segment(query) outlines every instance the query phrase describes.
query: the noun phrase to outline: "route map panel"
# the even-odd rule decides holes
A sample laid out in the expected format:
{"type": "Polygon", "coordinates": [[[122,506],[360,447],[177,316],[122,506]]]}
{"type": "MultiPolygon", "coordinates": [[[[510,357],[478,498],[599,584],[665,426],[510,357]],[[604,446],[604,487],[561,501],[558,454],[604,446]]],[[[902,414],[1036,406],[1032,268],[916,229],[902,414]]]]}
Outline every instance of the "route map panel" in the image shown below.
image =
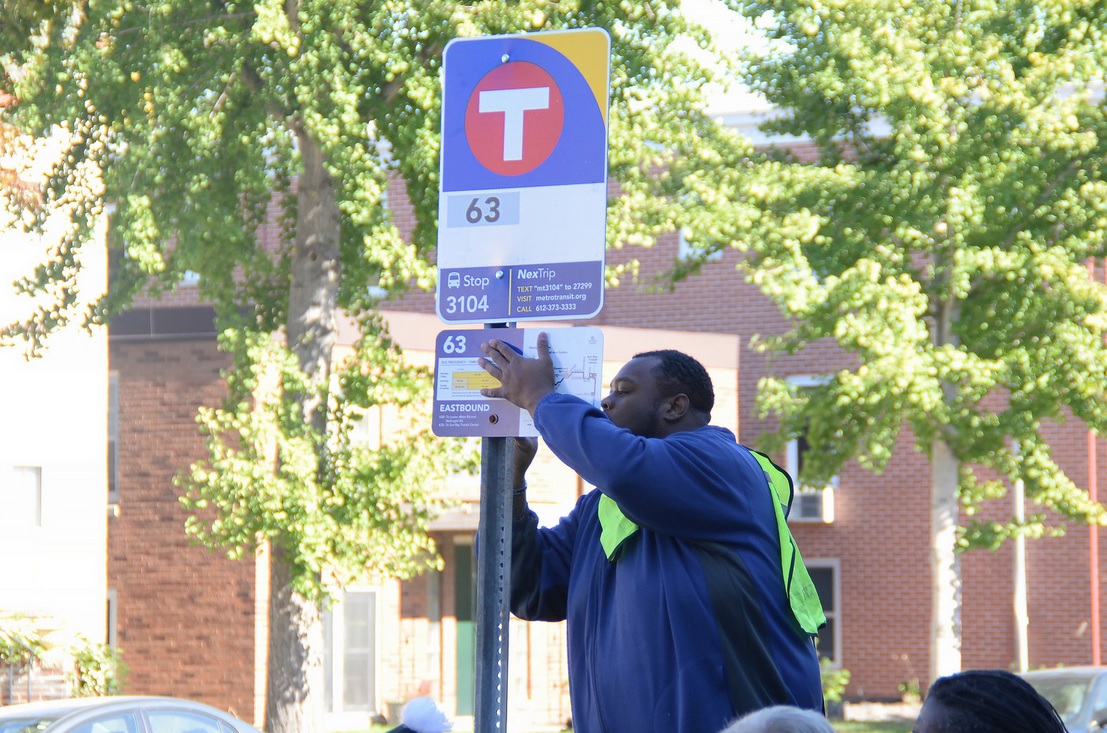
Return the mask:
{"type": "Polygon", "coordinates": [[[548,335],[557,391],[574,395],[598,406],[602,395],[603,332],[595,326],[551,329],[515,329],[449,330],[440,332],[436,340],[435,376],[432,432],[441,437],[505,437],[538,435],[529,414],[503,399],[482,397],[480,389],[497,387],[500,383],[479,366],[480,344],[493,338],[505,342],[527,357],[534,358],[537,354],[537,335],[543,331],[548,335]]]}

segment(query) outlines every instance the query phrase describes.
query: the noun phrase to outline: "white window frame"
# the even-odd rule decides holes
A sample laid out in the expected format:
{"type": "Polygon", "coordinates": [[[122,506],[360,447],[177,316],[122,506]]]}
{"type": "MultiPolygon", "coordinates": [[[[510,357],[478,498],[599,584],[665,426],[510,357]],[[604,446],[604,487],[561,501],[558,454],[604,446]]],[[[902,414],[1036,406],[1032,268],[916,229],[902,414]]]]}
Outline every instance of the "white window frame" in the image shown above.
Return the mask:
{"type": "Polygon", "coordinates": [[[4,514],[10,518],[8,522],[2,524],[6,527],[14,529],[39,528],[43,527],[44,479],[43,466],[20,464],[9,467],[8,471],[10,491],[22,493],[30,488],[30,496],[16,496],[4,491],[5,509],[4,514]],[[14,512],[12,507],[27,508],[29,512],[25,515],[20,512],[14,512]]]}
{"type": "MultiPolygon", "coordinates": [[[[826,487],[819,487],[801,486],[798,479],[799,467],[799,447],[798,440],[790,439],[786,448],[786,463],[785,468],[795,481],[797,491],[817,491],[821,488],[828,488],[837,489],[839,485],[839,479],[837,475],[831,478],[826,487]]],[[[814,387],[825,384],[830,380],[830,376],[820,375],[794,375],[787,378],[789,383],[800,388],[814,387]]]]}
{"type": "MultiPolygon", "coordinates": [[[[800,516],[796,506],[798,503],[795,498],[788,518],[788,522],[817,523],[833,523],[835,516],[836,491],[839,485],[839,479],[837,475],[831,478],[825,486],[815,487],[801,484],[799,478],[799,466],[800,460],[799,441],[791,438],[786,445],[785,468],[795,483],[795,492],[797,497],[801,495],[819,495],[824,507],[818,517],[800,516]]],[[[794,375],[787,378],[789,383],[802,389],[826,384],[830,378],[825,375],[794,375]]]]}
{"type": "MultiPolygon", "coordinates": [[[[689,227],[680,227],[678,230],[678,259],[681,261],[687,261],[693,258],[693,249],[688,240],[688,235],[690,231],[689,227]]],[[[721,249],[706,256],[703,260],[705,263],[718,261],[722,259],[724,253],[721,249]]]]}
{"type": "Polygon", "coordinates": [[[368,727],[372,714],[384,711],[385,704],[381,694],[381,663],[382,589],[375,586],[357,586],[348,588],[335,596],[335,600],[326,612],[329,617],[328,627],[330,636],[325,658],[330,686],[327,692],[329,707],[327,714],[327,728],[335,730],[352,729],[368,727]],[[342,603],[347,594],[364,593],[373,595],[374,613],[373,648],[374,688],[371,692],[373,699],[369,708],[348,710],[344,707],[343,692],[345,688],[345,671],[343,661],[345,641],[345,625],[342,614],[342,603]]]}
{"type": "MultiPolygon", "coordinates": [[[[378,301],[385,299],[388,295],[388,291],[378,284],[370,284],[367,288],[368,295],[378,301]]],[[[392,213],[390,207],[390,197],[387,183],[382,191],[380,201],[380,206],[392,213]]],[[[391,157],[390,152],[387,157],[391,157]]]]}
{"type": "Polygon", "coordinates": [[[107,589],[106,604],[106,640],[108,645],[112,647],[118,647],[118,593],[116,588],[112,587],[107,589]]]}
{"type": "Polygon", "coordinates": [[[805,566],[809,569],[830,569],[833,576],[832,580],[833,610],[829,611],[823,610],[829,622],[833,618],[834,630],[834,638],[831,652],[833,656],[831,667],[839,670],[842,666],[842,649],[843,628],[841,617],[841,564],[839,558],[813,558],[804,560],[805,566]]]}
{"type": "Polygon", "coordinates": [[[350,435],[351,445],[374,451],[380,449],[383,442],[384,431],[384,413],[381,405],[373,405],[360,414],[351,426],[350,435]]]}

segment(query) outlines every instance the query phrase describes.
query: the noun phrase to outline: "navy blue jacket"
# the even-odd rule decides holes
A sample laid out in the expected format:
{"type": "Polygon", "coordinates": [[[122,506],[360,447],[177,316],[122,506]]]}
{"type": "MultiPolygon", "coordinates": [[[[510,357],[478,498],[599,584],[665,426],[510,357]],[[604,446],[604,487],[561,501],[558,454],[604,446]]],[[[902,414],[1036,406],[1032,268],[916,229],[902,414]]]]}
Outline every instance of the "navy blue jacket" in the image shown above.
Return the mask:
{"type": "Polygon", "coordinates": [[[642,438],[614,425],[599,409],[569,395],[551,394],[539,401],[534,422],[551,452],[599,489],[584,495],[556,527],[540,528],[532,511],[513,522],[511,609],[520,619],[567,621],[569,674],[574,729],[579,733],[717,733],[738,715],[773,704],[788,704],[823,711],[820,672],[812,638],[798,628],[785,595],[772,493],[758,461],[724,428],[709,426],[659,439],[642,438]],[[625,515],[641,527],[610,561],[601,547],[597,508],[602,492],[616,501],[625,515]]]}

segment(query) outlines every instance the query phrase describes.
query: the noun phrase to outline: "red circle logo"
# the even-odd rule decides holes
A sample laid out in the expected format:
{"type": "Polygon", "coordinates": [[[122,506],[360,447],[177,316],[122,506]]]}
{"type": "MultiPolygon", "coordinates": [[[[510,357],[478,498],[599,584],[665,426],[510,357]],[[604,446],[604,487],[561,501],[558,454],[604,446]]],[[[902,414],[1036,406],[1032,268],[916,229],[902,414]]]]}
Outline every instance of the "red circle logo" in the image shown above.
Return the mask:
{"type": "Polygon", "coordinates": [[[470,95],[465,116],[465,133],[470,148],[476,158],[485,168],[500,175],[513,176],[528,173],[546,161],[555,148],[562,132],[564,121],[564,107],[560,90],[549,73],[533,63],[519,61],[500,65],[484,76],[470,95]]]}

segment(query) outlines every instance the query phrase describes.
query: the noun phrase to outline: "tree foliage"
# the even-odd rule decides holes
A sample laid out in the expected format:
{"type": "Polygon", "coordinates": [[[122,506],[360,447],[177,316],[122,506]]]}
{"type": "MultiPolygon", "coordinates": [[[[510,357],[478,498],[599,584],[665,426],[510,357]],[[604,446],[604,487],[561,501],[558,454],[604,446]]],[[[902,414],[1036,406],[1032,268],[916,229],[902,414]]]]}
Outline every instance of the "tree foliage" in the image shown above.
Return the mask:
{"type": "Polygon", "coordinates": [[[474,470],[471,446],[461,441],[438,442],[425,439],[432,374],[399,360],[377,320],[371,321],[374,330],[364,334],[355,353],[341,364],[328,398],[330,427],[324,435],[313,429],[302,412],[274,389],[279,384],[285,391],[312,392],[320,388],[307,382],[294,357],[268,334],[230,328],[220,335],[221,346],[248,367],[226,373],[230,394],[223,407],[201,407],[199,419],[208,448],[208,459],[195,463],[179,481],[186,491],[182,501],[192,512],[187,529],[205,545],[226,548],[230,557],[239,558],[254,550],[260,537],[282,545],[294,568],[291,581],[299,594],[318,600],[353,582],[363,581],[369,568],[373,577],[410,577],[426,569],[442,567],[433,541],[426,533],[429,520],[443,507],[440,495],[442,467],[474,470]],[[360,421],[383,422],[392,428],[385,442],[372,447],[353,438],[360,421]]]}
{"type": "MultiPolygon", "coordinates": [[[[781,156],[767,161],[740,204],[749,235],[738,240],[752,251],[752,276],[791,319],[792,329],[762,346],[790,353],[825,337],[857,356],[856,366],[836,372],[824,385],[803,392],[771,378],[763,384],[762,406],[783,416],[781,439],[809,432],[811,480],[825,480],[853,456],[873,470],[884,467],[905,424],[913,430],[923,451],[942,440],[962,465],[961,500],[970,510],[997,488],[976,471],[984,465],[1010,481],[1024,480],[1028,496],[1070,518],[1099,521],[1103,515],[1055,464],[1040,428],[1073,415],[1101,433],[1107,426],[1107,289],[1089,275],[1088,263],[1107,254],[1107,125],[1102,76],[1107,49],[1101,28],[1107,8],[1080,3],[825,2],[820,0],[733,3],[764,26],[775,43],[749,57],[743,78],[781,110],[770,131],[808,136],[820,146],[818,162],[809,166],[781,156]]],[[[963,543],[1001,538],[1017,527],[970,525],[963,543]]]]}
{"type": "MultiPolygon", "coordinates": [[[[744,149],[702,113],[702,90],[715,76],[691,57],[677,38],[709,44],[705,31],[685,21],[671,3],[611,4],[572,2],[477,3],[431,2],[299,2],[287,7],[281,3],[118,2],[81,4],[71,23],[55,22],[33,38],[38,54],[20,73],[21,120],[31,131],[67,124],[77,137],[70,156],[55,172],[50,191],[57,196],[71,181],[75,164],[89,159],[100,164],[112,213],[112,246],[116,256],[112,292],[90,312],[54,311],[56,322],[77,316],[96,324],[125,308],[140,288],[155,293],[174,289],[185,272],[200,273],[201,295],[229,313],[239,304],[249,304],[248,326],[269,331],[284,323],[284,306],[272,296],[288,276],[289,243],[296,220],[292,181],[301,171],[300,133],[317,141],[335,184],[341,216],[342,276],[338,304],[356,314],[375,306],[369,286],[395,290],[412,283],[428,288],[434,279],[426,257],[436,235],[441,51],[452,37],[599,26],[613,35],[610,171],[625,193],[611,202],[608,235],[611,244],[648,243],[694,212],[687,191],[711,192],[702,168],[737,163],[744,149]],[[418,219],[413,241],[401,239],[383,202],[394,175],[401,177],[418,219]],[[284,208],[286,229],[276,252],[257,245],[256,233],[275,195],[284,208]]],[[[76,265],[81,241],[72,241],[36,274],[33,283],[60,282],[76,265]]],[[[51,330],[44,310],[34,322],[5,330],[10,340],[51,330]]]]}
{"type": "Polygon", "coordinates": [[[707,170],[739,165],[745,148],[703,114],[703,89],[713,76],[688,50],[711,46],[706,31],[683,19],[674,2],[602,3],[583,0],[500,2],[309,0],[87,0],[63,17],[48,18],[5,59],[19,100],[18,121],[36,135],[63,125],[73,143],[50,177],[45,203],[71,198],[82,166],[95,165],[103,185],[71,212],[75,225],[41,266],[18,283],[37,307],[27,319],[0,329],[0,339],[37,351],[50,331],[73,319],[99,325],[127,308],[137,295],[156,296],[175,290],[185,273],[197,273],[199,296],[216,307],[221,346],[233,357],[227,402],[200,412],[209,455],[182,478],[195,536],[239,555],[265,537],[275,548],[273,589],[281,597],[271,629],[292,629],[301,655],[270,665],[270,730],[314,729],[313,713],[295,717],[319,691],[310,647],[320,642],[317,603],[331,585],[367,571],[408,575],[426,562],[434,546],[422,535],[437,479],[466,462],[431,440],[419,418],[372,453],[352,446],[348,432],[356,417],[385,401],[416,410],[427,376],[407,369],[376,318],[380,294],[433,285],[443,48],[454,37],[588,27],[605,27],[613,37],[609,172],[623,187],[609,207],[609,243],[646,243],[691,217],[710,225],[700,207],[715,191],[707,170]],[[73,293],[89,226],[108,202],[112,281],[106,296],[83,311],[73,293]],[[354,360],[335,361],[335,323],[344,312],[364,334],[354,360]],[[403,188],[417,218],[412,237],[402,237],[388,204],[403,188]],[[278,234],[270,237],[273,206],[280,208],[278,234]]]}
{"type": "MultiPolygon", "coordinates": [[[[758,343],[768,353],[789,354],[822,339],[838,344],[849,357],[821,385],[800,389],[777,377],[763,380],[759,392],[760,409],[781,419],[768,448],[806,434],[805,480],[820,486],[852,458],[876,472],[886,465],[906,425],[931,461],[934,638],[957,634],[959,571],[953,548],[996,545],[1014,533],[1040,534],[1046,507],[1069,519],[1103,523],[1106,514],[1061,470],[1042,432],[1046,426],[1074,417],[1102,434],[1107,427],[1107,287],[1090,277],[1088,263],[1107,255],[1107,116],[1103,101],[1107,7],[1099,3],[896,0],[729,0],[728,4],[763,29],[767,42],[744,55],[742,79],[780,112],[764,129],[813,139],[819,157],[810,165],[783,153],[766,155],[746,177],[733,179],[727,191],[734,204],[732,242],[749,250],[748,276],[779,305],[791,327],[758,343]],[[1044,508],[1023,522],[978,520],[974,515],[984,500],[999,497],[1011,481],[1024,481],[1027,496],[1044,508]]],[[[934,662],[959,640],[945,637],[932,649],[932,677],[959,669],[959,651],[934,662]]]]}

